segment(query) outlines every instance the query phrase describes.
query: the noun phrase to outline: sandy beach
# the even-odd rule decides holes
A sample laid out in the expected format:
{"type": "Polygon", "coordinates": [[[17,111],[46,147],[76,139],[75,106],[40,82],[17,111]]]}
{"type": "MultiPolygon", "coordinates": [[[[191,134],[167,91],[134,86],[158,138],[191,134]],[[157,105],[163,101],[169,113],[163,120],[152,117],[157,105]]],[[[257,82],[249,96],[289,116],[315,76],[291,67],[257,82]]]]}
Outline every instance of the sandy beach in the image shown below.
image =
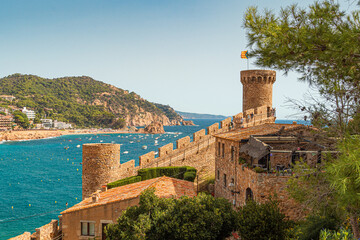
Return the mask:
{"type": "Polygon", "coordinates": [[[14,131],[10,131],[0,132],[0,141],[11,141],[30,140],[48,138],[52,137],[56,137],[64,135],[85,134],[98,134],[119,133],[136,133],[135,131],[125,130],[104,131],[100,130],[88,129],[78,129],[76,130],[32,130],[14,131]]]}

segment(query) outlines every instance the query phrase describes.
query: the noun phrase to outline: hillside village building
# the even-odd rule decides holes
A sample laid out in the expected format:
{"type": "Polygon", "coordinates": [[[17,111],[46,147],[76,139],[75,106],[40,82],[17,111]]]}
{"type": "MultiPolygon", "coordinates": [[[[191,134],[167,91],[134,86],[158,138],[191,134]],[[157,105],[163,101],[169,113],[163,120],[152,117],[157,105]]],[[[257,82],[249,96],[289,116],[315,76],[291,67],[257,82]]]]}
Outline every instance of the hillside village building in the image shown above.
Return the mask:
{"type": "Polygon", "coordinates": [[[0,115],[0,132],[2,129],[2,131],[11,129],[13,122],[13,117],[9,115],[3,116],[4,115],[0,115]]]}
{"type": "MultiPolygon", "coordinates": [[[[157,158],[154,151],[139,156],[139,165],[135,167],[135,159],[130,161],[120,164],[120,146],[116,144],[89,144],[83,145],[82,181],[83,185],[82,191],[83,201],[63,212],[58,227],[54,221],[36,230],[37,237],[43,234],[47,236],[63,235],[63,239],[87,239],[94,236],[104,238],[103,229],[106,224],[116,221],[121,212],[128,206],[136,205],[141,191],[151,186],[155,186],[158,196],[164,197],[179,196],[185,195],[195,196],[193,183],[164,177],[128,185],[104,191],[101,190],[103,185],[116,180],[137,175],[137,170],[152,167],[177,166],[191,166],[197,168],[198,178],[196,182],[199,188],[211,178],[215,176],[214,197],[224,197],[237,206],[245,204],[247,199],[252,199],[258,202],[263,202],[271,195],[277,194],[281,210],[292,219],[300,219],[304,213],[290,197],[286,191],[286,183],[291,175],[292,164],[299,160],[305,160],[311,165],[321,164],[323,154],[332,150],[331,144],[324,141],[320,142],[312,136],[312,132],[317,130],[309,126],[300,125],[295,122],[291,124],[275,124],[276,112],[272,105],[272,87],[276,79],[276,72],[267,70],[248,70],[241,72],[241,82],[243,86],[243,112],[194,133],[191,141],[189,136],[177,140],[175,150],[172,142],[159,148],[157,158]]],[[[16,239],[30,239],[25,237],[16,239]]]]}
{"type": "Polygon", "coordinates": [[[54,128],[59,129],[67,129],[72,128],[72,124],[59,121],[55,120],[54,119],[53,126],[54,128]]]}
{"type": "Polygon", "coordinates": [[[21,111],[27,116],[29,120],[34,120],[35,118],[35,111],[27,109],[25,106],[21,111]]]}

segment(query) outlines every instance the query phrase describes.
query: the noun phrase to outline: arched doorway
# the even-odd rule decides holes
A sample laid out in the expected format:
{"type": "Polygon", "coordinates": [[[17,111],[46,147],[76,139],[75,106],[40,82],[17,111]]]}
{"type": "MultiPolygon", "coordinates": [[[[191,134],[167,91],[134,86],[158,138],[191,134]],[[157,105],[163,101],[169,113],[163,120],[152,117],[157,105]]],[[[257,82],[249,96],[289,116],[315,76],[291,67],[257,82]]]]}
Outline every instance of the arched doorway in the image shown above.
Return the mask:
{"type": "Polygon", "coordinates": [[[253,193],[251,189],[252,188],[247,188],[246,191],[246,201],[251,200],[253,200],[253,193]]]}

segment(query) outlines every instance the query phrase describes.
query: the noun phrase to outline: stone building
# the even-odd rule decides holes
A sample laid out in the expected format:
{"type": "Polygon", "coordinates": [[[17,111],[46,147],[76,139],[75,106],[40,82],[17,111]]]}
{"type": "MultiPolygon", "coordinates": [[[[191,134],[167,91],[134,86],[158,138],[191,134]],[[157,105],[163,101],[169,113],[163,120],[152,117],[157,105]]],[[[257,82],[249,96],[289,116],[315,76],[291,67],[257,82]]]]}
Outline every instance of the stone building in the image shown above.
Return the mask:
{"type": "Polygon", "coordinates": [[[292,219],[298,219],[303,216],[303,212],[289,196],[286,190],[286,184],[292,173],[291,168],[296,161],[302,160],[311,165],[321,164],[322,154],[329,151],[331,144],[322,145],[316,142],[311,133],[317,130],[307,126],[296,124],[276,124],[274,112],[272,105],[272,85],[276,80],[274,71],[260,70],[241,71],[241,81],[243,85],[243,100],[244,116],[238,115],[238,119],[234,118],[234,129],[215,135],[216,154],[215,159],[215,196],[227,198],[236,206],[244,205],[249,198],[261,203],[275,194],[278,199],[281,210],[292,219]],[[256,108],[256,114],[249,114],[254,117],[249,117],[248,111],[256,108]],[[261,121],[263,114],[267,117],[265,121],[261,121]],[[255,118],[259,120],[251,120],[255,118]]]}
{"type": "Polygon", "coordinates": [[[297,161],[303,160],[312,165],[321,164],[322,154],[328,151],[326,147],[315,143],[306,139],[298,139],[302,132],[312,131],[310,127],[296,124],[277,124],[273,123],[256,126],[244,129],[237,129],[229,132],[216,135],[216,150],[215,167],[216,171],[215,184],[215,196],[228,198],[235,206],[240,206],[246,203],[246,200],[251,199],[261,202],[265,201],[271,196],[277,196],[281,209],[285,214],[293,219],[301,218],[303,214],[302,209],[297,207],[295,201],[290,199],[286,188],[286,184],[292,173],[292,165],[297,161]]]}
{"type": "Polygon", "coordinates": [[[128,207],[136,205],[139,203],[139,199],[141,192],[149,188],[155,187],[155,193],[158,197],[169,198],[173,197],[178,198],[182,196],[196,196],[196,193],[193,182],[185,181],[164,176],[157,178],[151,179],[115,188],[108,190],[98,191],[92,194],[90,197],[83,199],[83,201],[62,212],[61,223],[60,223],[64,240],[89,239],[89,238],[104,239],[106,238],[104,231],[105,226],[110,223],[115,223],[123,211],[128,207]]]}

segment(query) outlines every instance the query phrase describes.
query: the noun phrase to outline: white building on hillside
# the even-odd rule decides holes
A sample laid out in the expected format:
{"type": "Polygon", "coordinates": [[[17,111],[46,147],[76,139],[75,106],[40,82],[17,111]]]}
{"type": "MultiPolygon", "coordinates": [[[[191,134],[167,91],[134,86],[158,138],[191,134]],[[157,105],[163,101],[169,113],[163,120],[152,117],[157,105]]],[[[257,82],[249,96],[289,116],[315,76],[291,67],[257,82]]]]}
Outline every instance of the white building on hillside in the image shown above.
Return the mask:
{"type": "Polygon", "coordinates": [[[53,120],[51,119],[42,119],[40,120],[42,123],[43,128],[48,129],[52,128],[53,126],[53,120]]]}
{"type": "Polygon", "coordinates": [[[65,129],[72,128],[72,125],[68,123],[62,122],[55,120],[54,119],[53,127],[57,129],[65,129]]]}
{"type": "Polygon", "coordinates": [[[35,111],[27,109],[26,108],[25,106],[21,111],[25,114],[26,114],[29,120],[33,120],[35,117],[35,111]]]}

